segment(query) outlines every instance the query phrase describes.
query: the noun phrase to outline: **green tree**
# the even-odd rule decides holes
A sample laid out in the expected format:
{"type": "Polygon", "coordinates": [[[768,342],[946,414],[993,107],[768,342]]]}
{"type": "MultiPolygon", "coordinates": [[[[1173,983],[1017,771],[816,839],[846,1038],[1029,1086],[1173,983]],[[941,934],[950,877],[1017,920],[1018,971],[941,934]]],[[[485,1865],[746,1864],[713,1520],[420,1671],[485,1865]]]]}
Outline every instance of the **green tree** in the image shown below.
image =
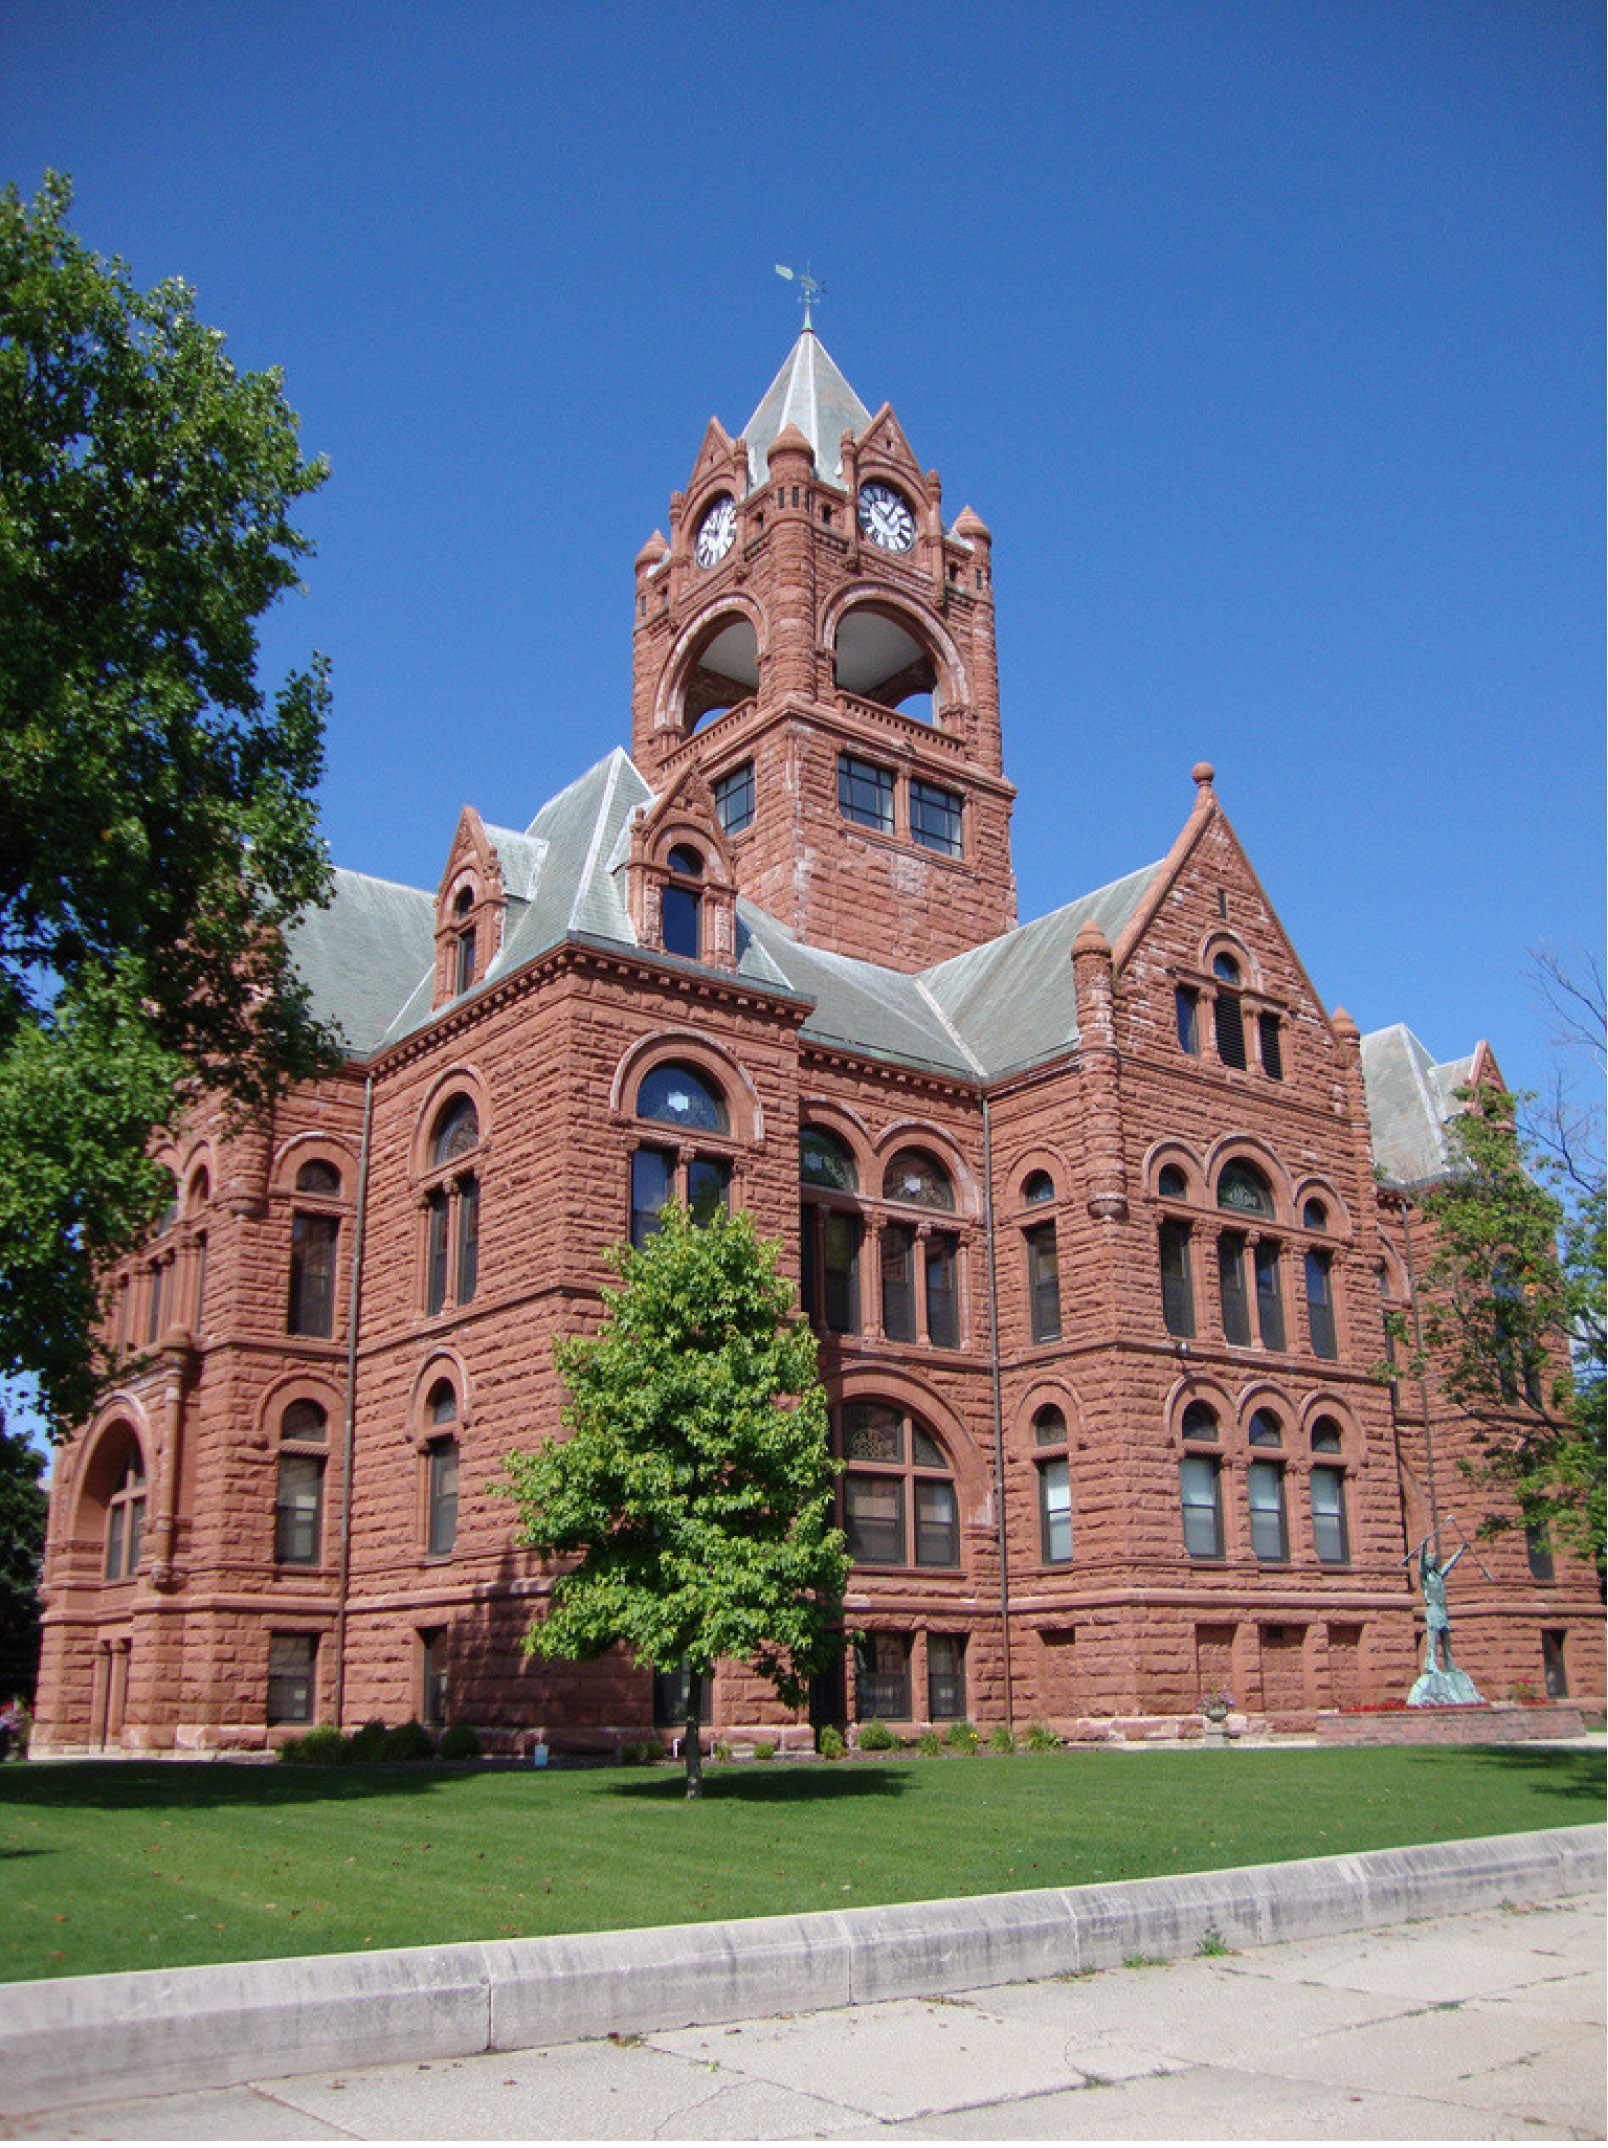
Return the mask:
{"type": "Polygon", "coordinates": [[[1518,1117],[1526,1101],[1495,1089],[1459,1092],[1465,1108],[1453,1126],[1455,1170],[1424,1199],[1434,1236],[1423,1276],[1423,1340],[1453,1402],[1471,1418],[1477,1457],[1469,1472],[1482,1486],[1503,1496],[1480,1524],[1485,1536],[1523,1525],[1553,1534],[1586,1559],[1601,1563],[1605,1521],[1604,1322],[1604,1177],[1600,1158],[1586,1157],[1556,1113],[1543,1131],[1526,1130],[1518,1117]]]}
{"type": "Polygon", "coordinates": [[[329,872],[313,805],[329,694],[322,659],[289,676],[270,704],[257,681],[258,619],[296,580],[311,545],[290,520],[294,504],[324,481],[324,464],[304,462],[278,373],[239,374],[179,279],[140,293],[124,264],[89,254],[67,228],[71,185],[52,173],[31,205],[10,185],[0,193],[0,1187],[0,1371],[32,1376],[56,1431],[83,1413],[102,1372],[88,1330],[104,1269],[152,1222],[167,1193],[144,1151],[152,1124],[171,1123],[202,1090],[222,1091],[243,1112],[261,1111],[280,1083],[328,1064],[333,1041],[318,1029],[288,958],[284,927],[308,905],[328,900],[329,872]]]}
{"type": "Polygon", "coordinates": [[[44,1544],[48,1500],[41,1479],[45,1459],[23,1436],[7,1432],[0,1416],[0,1705],[19,1695],[31,1703],[36,1683],[40,1642],[40,1606],[38,1583],[44,1544]]]}
{"type": "Polygon", "coordinates": [[[699,1225],[673,1204],[644,1248],[614,1251],[623,1286],[607,1288],[600,1331],[559,1341],[554,1356],[570,1397],[563,1414],[570,1436],[507,1457],[508,1488],[520,1510],[519,1542],[548,1554],[580,1556],[555,1579],[549,1611],[526,1638],[527,1652],[585,1660],[623,1643],[644,1667],[687,1670],[686,1794],[701,1794],[698,1722],[704,1684],[717,1658],[749,1660],[796,1707],[836,1641],[847,1565],[844,1538],[831,1522],[834,1474],[813,1333],[789,1317],[793,1294],[776,1273],[777,1248],[762,1243],[744,1212],[699,1225]]]}

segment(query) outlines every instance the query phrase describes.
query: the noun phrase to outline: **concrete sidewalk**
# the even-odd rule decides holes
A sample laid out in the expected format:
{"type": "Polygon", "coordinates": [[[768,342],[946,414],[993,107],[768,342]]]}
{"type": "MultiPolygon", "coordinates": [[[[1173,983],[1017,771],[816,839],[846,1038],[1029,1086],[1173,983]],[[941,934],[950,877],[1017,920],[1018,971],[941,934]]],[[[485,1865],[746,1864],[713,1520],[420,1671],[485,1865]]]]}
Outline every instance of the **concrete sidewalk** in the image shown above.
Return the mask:
{"type": "Polygon", "coordinates": [[[1389,1929],[952,1993],[458,2059],[379,2066],[43,2111],[0,2124],[0,2135],[18,2139],[773,2140],[904,2135],[920,2139],[1602,2139],[1605,2133],[1605,1915],[1601,1899],[1580,1899],[1432,1919],[1389,1929]]]}

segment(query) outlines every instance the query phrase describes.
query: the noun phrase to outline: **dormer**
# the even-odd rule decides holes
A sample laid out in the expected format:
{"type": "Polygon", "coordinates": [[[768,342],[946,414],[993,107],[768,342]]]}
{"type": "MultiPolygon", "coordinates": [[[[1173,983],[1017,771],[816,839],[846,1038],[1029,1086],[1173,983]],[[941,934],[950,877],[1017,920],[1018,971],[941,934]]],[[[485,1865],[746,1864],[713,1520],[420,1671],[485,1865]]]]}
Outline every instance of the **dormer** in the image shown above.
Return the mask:
{"type": "Polygon", "coordinates": [[[474,807],[463,807],[437,898],[435,983],[431,1005],[437,1009],[469,991],[482,981],[502,944],[507,895],[498,856],[474,807]]]}
{"type": "Polygon", "coordinates": [[[639,942],[645,949],[694,961],[707,967],[734,971],[737,963],[736,886],[730,849],[720,824],[713,795],[700,769],[690,768],[648,808],[638,807],[630,823],[626,878],[627,909],[639,942]]]}

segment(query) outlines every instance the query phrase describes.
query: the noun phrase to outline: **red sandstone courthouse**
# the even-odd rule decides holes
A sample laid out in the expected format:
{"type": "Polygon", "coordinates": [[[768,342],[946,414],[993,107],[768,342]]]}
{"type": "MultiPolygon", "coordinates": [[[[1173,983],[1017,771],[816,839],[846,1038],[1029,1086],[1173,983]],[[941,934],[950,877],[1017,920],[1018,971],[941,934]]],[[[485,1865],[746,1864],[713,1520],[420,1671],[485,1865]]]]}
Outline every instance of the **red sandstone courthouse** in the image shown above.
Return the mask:
{"type": "MultiPolygon", "coordinates": [[[[298,931],[297,962],[351,1050],[340,1075],[288,1096],[267,1133],[231,1139],[203,1119],[164,1146],[179,1192],[167,1227],[116,1279],[110,1319],[135,1371],[61,1455],[53,1478],[39,1750],[258,1748],[315,1719],[471,1722],[494,1744],[612,1745],[678,1716],[676,1687],[622,1658],[555,1669],[520,1653],[548,1581],[493,1489],[505,1451],[560,1431],[552,1340],[594,1319],[611,1244],[652,1230],[664,1200],[745,1206],[779,1240],[821,1340],[853,1566],[846,1620],[864,1639],[815,1693],[816,1720],[1045,1722],[1062,1729],[1194,1715],[1212,1687],[1278,1724],[1407,1693],[1420,1644],[1405,1552],[1426,1530],[1432,1467],[1447,1505],[1464,1436],[1433,1390],[1376,1379],[1389,1309],[1409,1303],[1408,1191],[1444,1171],[1454,1088],[1489,1067],[1488,1051],[1439,1067],[1405,1027],[1368,1036],[1320,1002],[1200,766],[1192,809],[1162,858],[1018,926],[996,670],[990,532],[969,507],[951,521],[889,406],[868,413],[808,326],[740,438],[711,421],[686,486],[635,562],[632,737],[513,832],[463,810],[433,892],[340,872],[334,904],[298,931]]],[[[1515,1533],[1456,1576],[1455,1652],[1486,1695],[1604,1691],[1596,1577],[1515,1533]]],[[[809,1738],[743,1664],[715,1676],[711,1721],[729,1737],[809,1738]]]]}

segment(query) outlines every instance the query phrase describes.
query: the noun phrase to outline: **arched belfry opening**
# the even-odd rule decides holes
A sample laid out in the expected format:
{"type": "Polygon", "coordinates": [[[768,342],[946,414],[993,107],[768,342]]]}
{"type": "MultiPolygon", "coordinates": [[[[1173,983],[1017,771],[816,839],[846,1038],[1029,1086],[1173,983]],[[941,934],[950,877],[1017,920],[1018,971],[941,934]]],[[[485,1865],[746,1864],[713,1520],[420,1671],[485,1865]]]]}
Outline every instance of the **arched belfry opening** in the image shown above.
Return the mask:
{"type": "Polygon", "coordinates": [[[708,634],[690,654],[678,683],[681,731],[686,734],[756,694],[759,682],[759,647],[754,622],[740,613],[721,617],[711,624],[708,634]]]}
{"type": "Polygon", "coordinates": [[[902,616],[867,602],[847,610],[838,625],[834,650],[834,684],[837,691],[941,725],[946,695],[937,659],[902,616]]]}

